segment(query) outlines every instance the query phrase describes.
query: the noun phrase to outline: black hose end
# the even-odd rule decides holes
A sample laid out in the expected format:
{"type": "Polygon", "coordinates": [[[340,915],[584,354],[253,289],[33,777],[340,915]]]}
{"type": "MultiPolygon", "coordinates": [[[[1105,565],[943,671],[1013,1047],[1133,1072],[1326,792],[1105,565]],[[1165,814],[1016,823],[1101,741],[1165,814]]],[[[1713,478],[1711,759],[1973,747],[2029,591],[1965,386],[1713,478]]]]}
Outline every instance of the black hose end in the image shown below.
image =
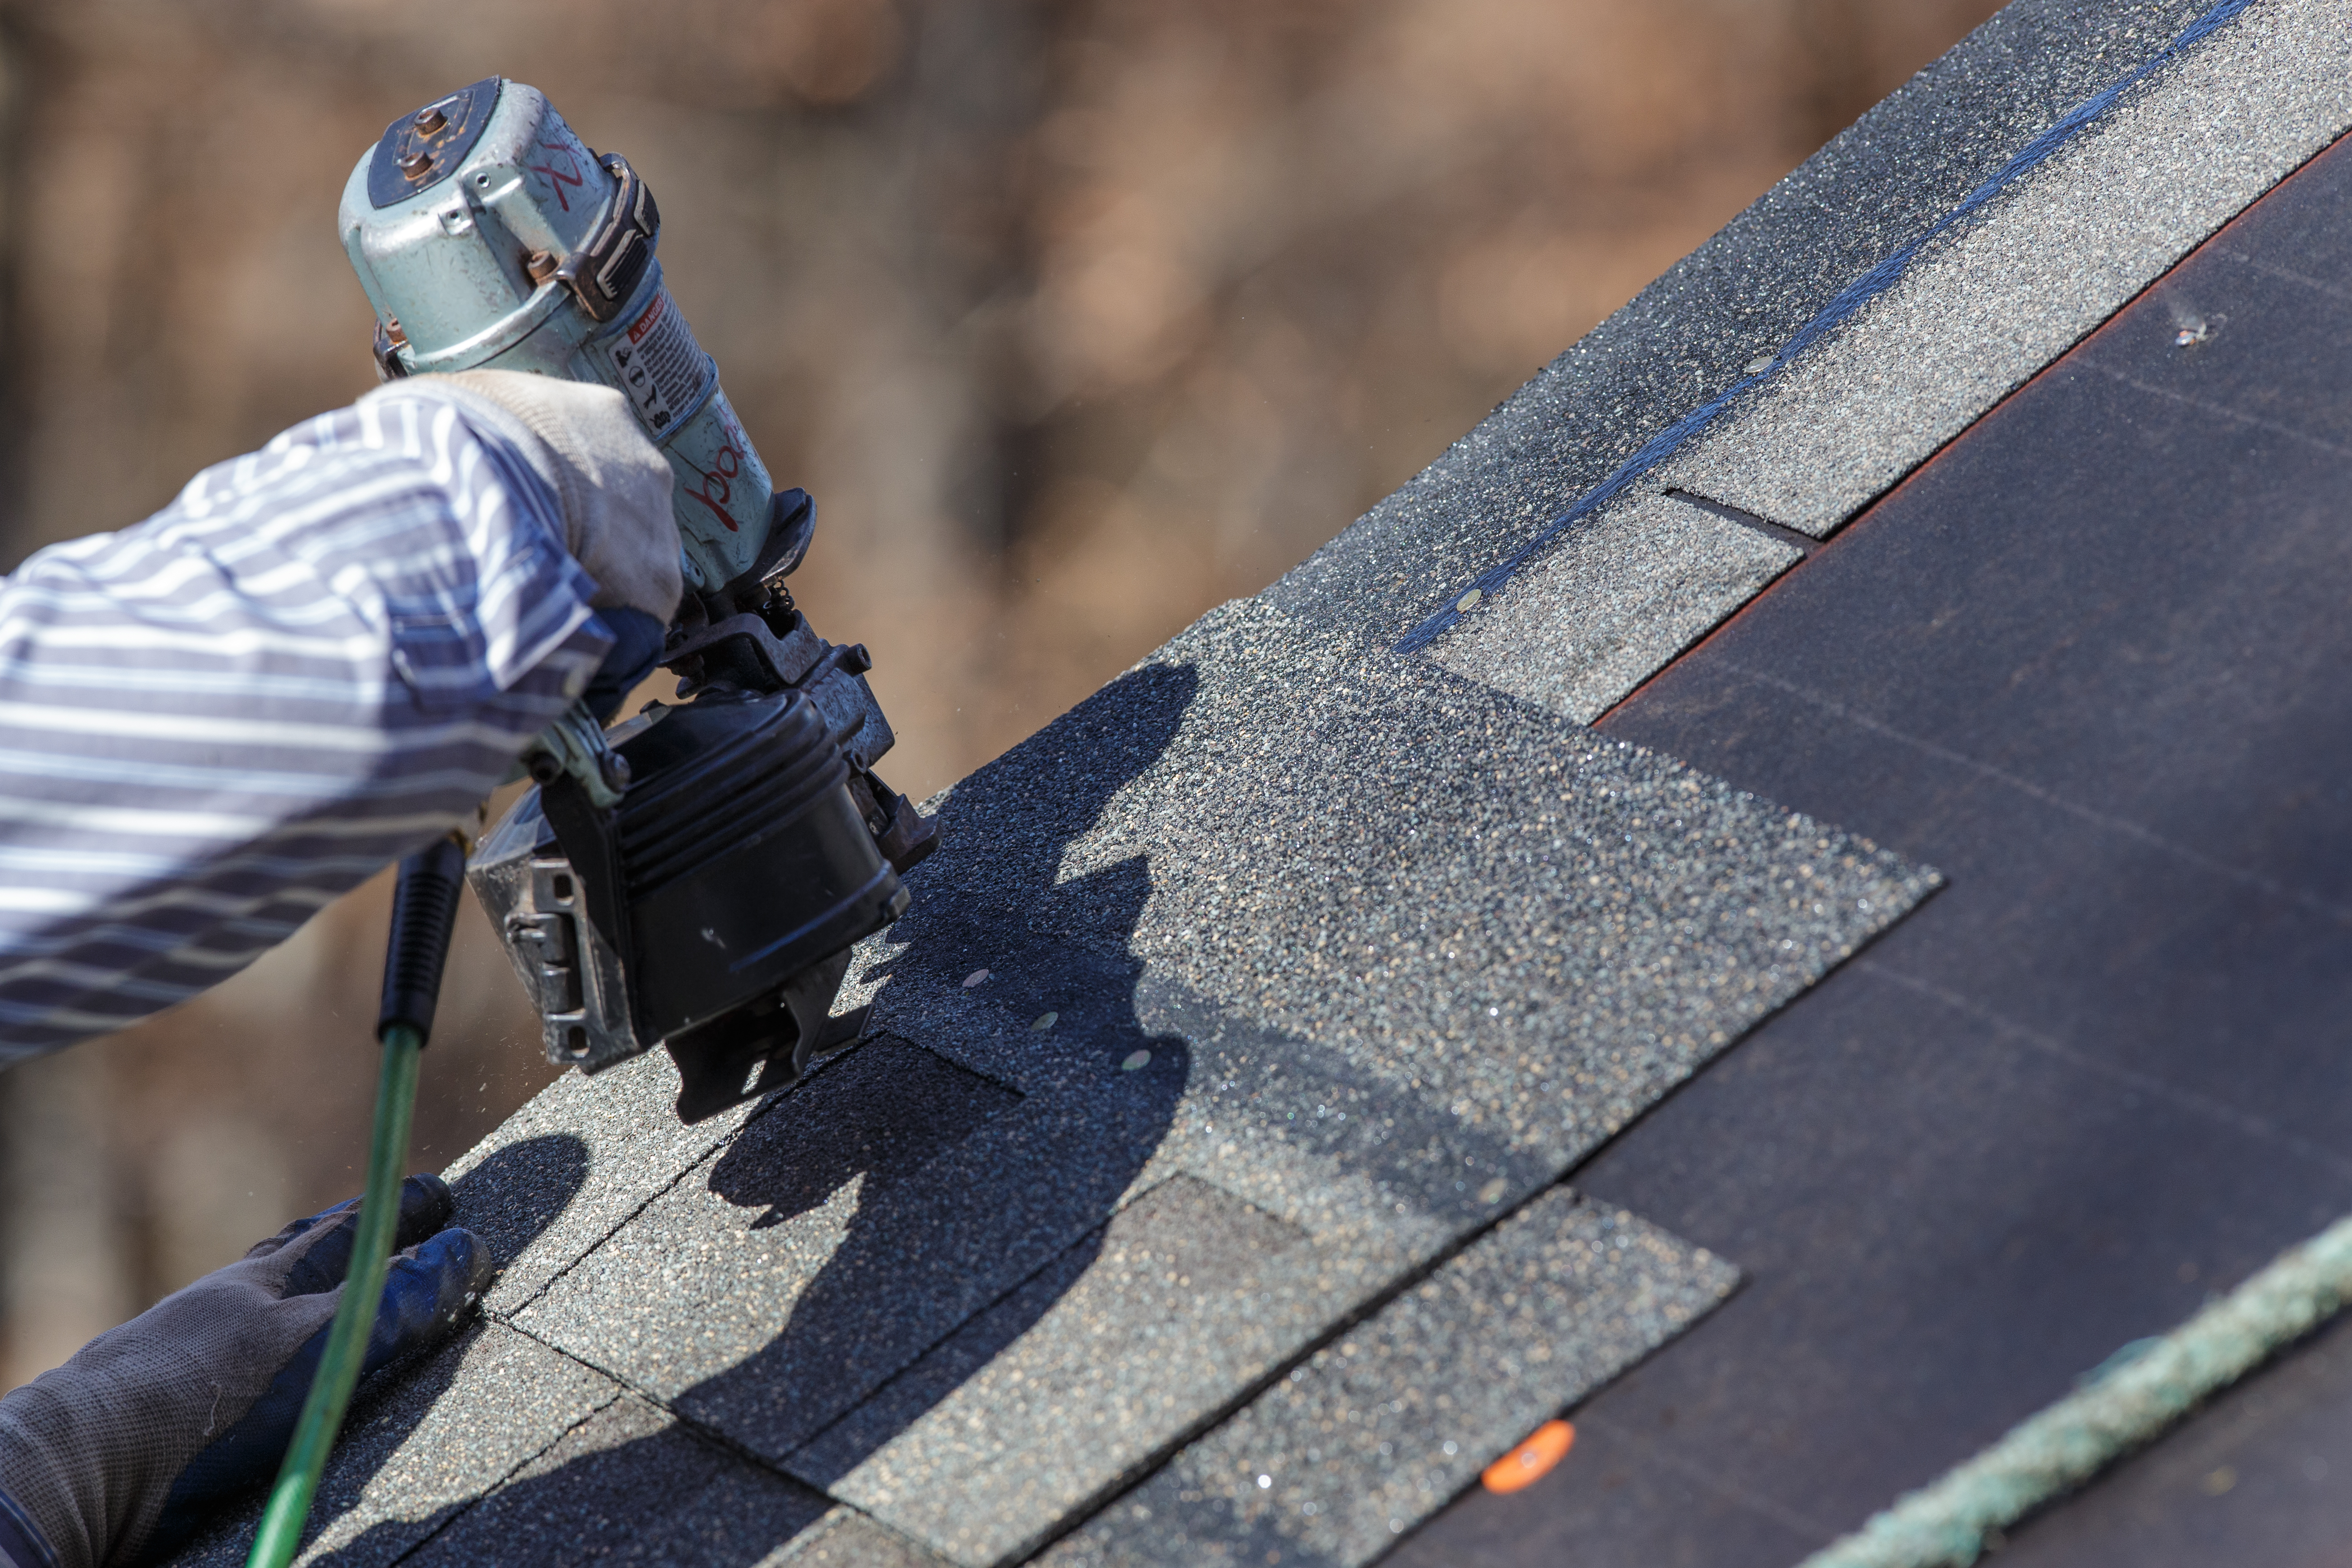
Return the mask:
{"type": "Polygon", "coordinates": [[[380,1041],[394,1027],[404,1026],[416,1031],[420,1041],[429,1037],[465,872],[466,850],[452,838],[445,837],[401,860],[394,891],[377,1033],[380,1041]]]}

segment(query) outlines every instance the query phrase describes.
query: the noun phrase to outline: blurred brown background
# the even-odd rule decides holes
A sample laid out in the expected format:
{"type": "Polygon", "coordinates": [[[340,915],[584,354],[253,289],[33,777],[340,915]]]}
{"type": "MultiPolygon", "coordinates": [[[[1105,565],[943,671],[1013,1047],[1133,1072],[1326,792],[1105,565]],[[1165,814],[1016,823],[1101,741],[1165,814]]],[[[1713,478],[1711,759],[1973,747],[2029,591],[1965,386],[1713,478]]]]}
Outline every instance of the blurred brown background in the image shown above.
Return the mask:
{"type": "MultiPolygon", "coordinates": [[[[1987,0],[1,0],[0,273],[0,560],[145,516],[196,470],[372,385],[368,310],[336,243],[333,214],[347,171],[391,118],[469,80],[501,72],[541,86],[593,146],[625,152],[660,195],[668,277],[772,470],[818,496],[824,526],[795,588],[822,631],[873,647],[876,687],[903,737],[886,772],[919,799],[1024,737],[1213,604],[1259,588],[1432,458],[1526,378],[1995,7],[1987,0]]],[[[387,887],[380,878],[219,991],[135,1030],[0,1075],[0,1370],[13,1384],[281,1224],[357,1189],[373,1079],[373,1020],[387,887]]],[[[415,1165],[442,1166],[548,1080],[518,985],[470,905],[426,1066],[415,1165]]]]}

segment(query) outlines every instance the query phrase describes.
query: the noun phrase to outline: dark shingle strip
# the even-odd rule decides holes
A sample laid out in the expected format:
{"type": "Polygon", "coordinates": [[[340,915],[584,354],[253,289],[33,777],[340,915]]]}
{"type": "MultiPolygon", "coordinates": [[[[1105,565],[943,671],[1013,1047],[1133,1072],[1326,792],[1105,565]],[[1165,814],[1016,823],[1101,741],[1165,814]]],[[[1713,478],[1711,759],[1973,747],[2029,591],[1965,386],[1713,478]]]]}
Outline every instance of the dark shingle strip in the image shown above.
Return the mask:
{"type": "Polygon", "coordinates": [[[664,1568],[738,1568],[752,1557],[747,1544],[786,1542],[816,1523],[829,1509],[823,1496],[756,1467],[698,1437],[656,1406],[632,1395],[614,1402],[575,1427],[404,1562],[417,1568],[506,1563],[659,1564],[664,1568]]]}

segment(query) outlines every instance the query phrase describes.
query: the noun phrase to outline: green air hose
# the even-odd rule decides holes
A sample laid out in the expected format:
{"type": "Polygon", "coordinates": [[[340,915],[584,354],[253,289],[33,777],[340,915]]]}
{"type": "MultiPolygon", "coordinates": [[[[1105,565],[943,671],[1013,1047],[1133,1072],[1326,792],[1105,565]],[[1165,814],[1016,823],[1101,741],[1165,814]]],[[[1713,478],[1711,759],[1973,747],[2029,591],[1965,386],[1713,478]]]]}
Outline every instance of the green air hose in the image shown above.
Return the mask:
{"type": "Polygon", "coordinates": [[[421,1053],[428,1037],[463,876],[466,846],[453,836],[402,861],[395,889],[378,1034],[383,1054],[366,1180],[343,1296],[247,1560],[248,1568],[284,1568],[295,1555],[323,1468],[359,1378],[373,1328],[397,1225],[421,1053]]]}
{"type": "Polygon", "coordinates": [[[373,1332],[398,1216],[410,1126],[424,1038],[415,1028],[402,1026],[386,1030],[366,1182],[345,1291],[248,1559],[248,1568],[283,1568],[294,1556],[329,1450],[341,1426],[373,1332]]]}

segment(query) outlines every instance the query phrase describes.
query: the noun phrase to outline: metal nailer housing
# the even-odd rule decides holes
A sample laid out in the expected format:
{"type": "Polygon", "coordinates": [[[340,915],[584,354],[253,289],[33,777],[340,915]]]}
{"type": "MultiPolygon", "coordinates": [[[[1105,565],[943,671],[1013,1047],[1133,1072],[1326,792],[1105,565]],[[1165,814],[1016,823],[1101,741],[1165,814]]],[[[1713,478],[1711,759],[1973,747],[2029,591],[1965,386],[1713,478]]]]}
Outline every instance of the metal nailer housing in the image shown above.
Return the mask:
{"type": "Polygon", "coordinates": [[[894,736],[866,680],[866,651],[818,637],[783,585],[814,536],[814,505],[801,489],[777,491],[719,386],[717,370],[667,291],[657,254],[661,218],[649,187],[622,157],[591,153],[536,89],[493,77],[396,120],[354,169],[341,198],[341,236],[377,317],[374,358],[384,377],[478,368],[519,370],[614,386],[670,463],[687,594],[660,656],[687,701],[650,709],[592,742],[619,754],[600,789],[555,768],[483,837],[468,871],[539,1010],[549,1058],[594,1071],[665,1043],[682,1072],[679,1113],[691,1121],[797,1078],[815,1054],[855,1037],[855,1022],[829,1016],[852,943],[897,917],[908,900],[898,877],[933,847],[933,827],[872,771],[894,736]]]}

